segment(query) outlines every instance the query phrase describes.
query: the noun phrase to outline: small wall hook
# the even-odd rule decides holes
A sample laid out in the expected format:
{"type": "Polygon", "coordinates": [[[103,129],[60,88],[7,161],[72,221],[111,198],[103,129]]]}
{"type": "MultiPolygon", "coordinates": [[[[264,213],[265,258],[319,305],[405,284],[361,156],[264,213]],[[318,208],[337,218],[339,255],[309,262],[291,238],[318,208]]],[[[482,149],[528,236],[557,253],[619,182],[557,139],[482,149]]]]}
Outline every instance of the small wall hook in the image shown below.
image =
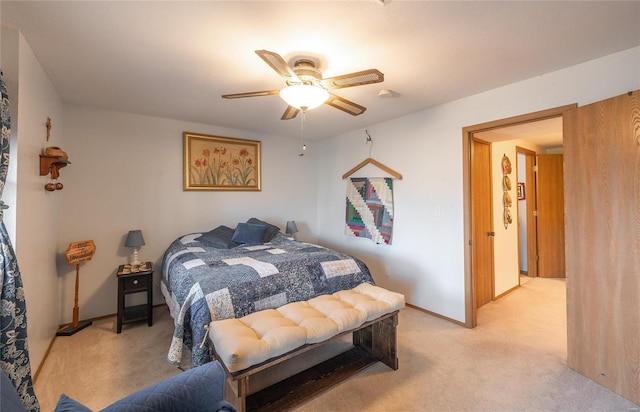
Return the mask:
{"type": "Polygon", "coordinates": [[[50,133],[51,131],[52,125],[50,117],[47,118],[46,126],[47,132],[46,137],[46,141],[49,141],[50,137],[50,133]]]}

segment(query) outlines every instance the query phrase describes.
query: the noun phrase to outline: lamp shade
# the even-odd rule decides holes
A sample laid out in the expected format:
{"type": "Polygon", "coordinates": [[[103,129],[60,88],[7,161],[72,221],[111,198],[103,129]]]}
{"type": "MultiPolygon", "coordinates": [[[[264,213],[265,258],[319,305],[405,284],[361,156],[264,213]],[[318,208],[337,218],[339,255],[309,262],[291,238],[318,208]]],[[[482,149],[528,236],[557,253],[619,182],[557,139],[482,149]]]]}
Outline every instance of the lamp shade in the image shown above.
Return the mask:
{"type": "Polygon", "coordinates": [[[286,87],[280,90],[279,95],[287,104],[298,109],[313,109],[321,105],[328,99],[329,95],[327,90],[319,86],[300,84],[286,87]]]}
{"type": "Polygon", "coordinates": [[[141,230],[133,230],[128,233],[125,243],[125,247],[132,247],[136,248],[146,244],[145,243],[141,230]]]}
{"type": "Polygon", "coordinates": [[[296,225],[295,221],[287,221],[286,226],[285,233],[288,234],[293,234],[298,232],[298,229],[296,225]]]}

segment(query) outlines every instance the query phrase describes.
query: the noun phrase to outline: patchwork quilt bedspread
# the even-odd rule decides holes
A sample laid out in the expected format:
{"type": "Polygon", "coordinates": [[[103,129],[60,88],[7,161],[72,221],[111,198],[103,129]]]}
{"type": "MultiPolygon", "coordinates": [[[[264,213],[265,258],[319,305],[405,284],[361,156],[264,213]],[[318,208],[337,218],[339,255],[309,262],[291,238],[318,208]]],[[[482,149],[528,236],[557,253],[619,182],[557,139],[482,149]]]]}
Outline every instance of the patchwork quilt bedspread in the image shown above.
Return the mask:
{"type": "Polygon", "coordinates": [[[163,257],[161,289],[175,323],[175,328],[167,361],[179,365],[184,365],[190,349],[192,368],[212,360],[211,351],[205,328],[212,320],[240,317],[260,310],[278,307],[291,302],[300,301],[354,287],[364,282],[374,284],[367,266],[357,258],[320,246],[292,240],[279,233],[268,243],[255,246],[238,246],[231,249],[219,249],[197,239],[202,233],[195,233],[180,237],[171,244],[163,257]]]}

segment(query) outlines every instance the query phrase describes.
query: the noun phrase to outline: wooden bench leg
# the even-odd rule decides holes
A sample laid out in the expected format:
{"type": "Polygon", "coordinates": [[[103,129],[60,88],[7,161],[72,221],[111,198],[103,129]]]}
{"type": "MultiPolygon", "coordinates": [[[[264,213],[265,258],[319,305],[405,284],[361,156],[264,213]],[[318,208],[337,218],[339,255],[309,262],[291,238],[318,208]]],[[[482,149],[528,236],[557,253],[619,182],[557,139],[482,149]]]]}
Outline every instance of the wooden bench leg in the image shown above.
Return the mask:
{"type": "Polygon", "coordinates": [[[238,411],[242,412],[246,412],[246,399],[248,391],[248,377],[245,377],[238,380],[233,380],[233,378],[227,375],[226,382],[224,392],[224,399],[233,405],[238,411]]]}
{"type": "Polygon", "coordinates": [[[397,343],[397,333],[398,315],[396,312],[393,316],[387,317],[365,328],[353,332],[353,345],[365,348],[377,356],[379,360],[394,370],[398,370],[397,343]]]}

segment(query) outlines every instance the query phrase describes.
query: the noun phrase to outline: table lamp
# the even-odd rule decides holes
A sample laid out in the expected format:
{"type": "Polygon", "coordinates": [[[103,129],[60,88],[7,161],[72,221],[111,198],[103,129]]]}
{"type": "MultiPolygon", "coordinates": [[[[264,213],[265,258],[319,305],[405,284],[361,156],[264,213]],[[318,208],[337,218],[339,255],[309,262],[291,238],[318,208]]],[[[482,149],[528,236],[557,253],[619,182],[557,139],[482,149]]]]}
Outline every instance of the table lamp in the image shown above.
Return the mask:
{"type": "Polygon", "coordinates": [[[296,224],[295,221],[287,221],[286,226],[285,232],[286,234],[291,236],[292,240],[294,238],[294,234],[298,232],[298,229],[296,224]]]}
{"type": "Polygon", "coordinates": [[[141,230],[133,230],[128,233],[125,243],[125,247],[133,247],[133,252],[132,252],[130,264],[133,265],[141,265],[138,256],[138,248],[143,245],[145,245],[145,243],[141,230]]]}

